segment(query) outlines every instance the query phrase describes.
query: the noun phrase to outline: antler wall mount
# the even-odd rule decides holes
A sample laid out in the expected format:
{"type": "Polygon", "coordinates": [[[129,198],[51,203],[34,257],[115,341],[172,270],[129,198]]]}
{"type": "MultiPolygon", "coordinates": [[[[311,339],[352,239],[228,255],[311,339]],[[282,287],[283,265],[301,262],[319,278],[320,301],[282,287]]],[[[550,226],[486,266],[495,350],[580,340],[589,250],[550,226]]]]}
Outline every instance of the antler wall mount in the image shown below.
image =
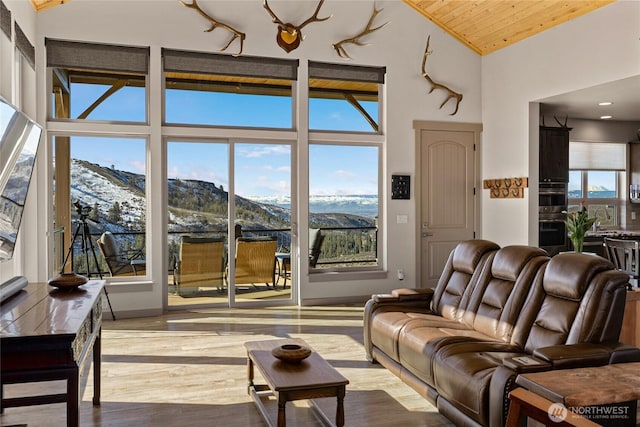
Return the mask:
{"type": "Polygon", "coordinates": [[[215,19],[202,10],[197,3],[197,0],[192,0],[192,3],[187,3],[181,0],[177,1],[184,6],[195,10],[203,17],[208,20],[211,24],[210,28],[203,31],[207,32],[211,32],[219,27],[223,28],[232,33],[232,37],[224,47],[219,50],[224,52],[236,39],[240,39],[240,46],[239,51],[232,56],[241,56],[243,49],[243,44],[246,37],[246,34],[234,28],[229,25],[215,19]]]}
{"type": "Polygon", "coordinates": [[[318,18],[318,14],[325,0],[320,0],[312,16],[300,24],[296,25],[289,23],[285,23],[277,17],[277,16],[269,6],[267,0],[264,0],[263,5],[272,18],[273,23],[276,23],[278,28],[276,36],[277,44],[288,53],[297,48],[304,37],[301,31],[307,25],[313,22],[320,22],[328,20],[332,15],[322,18],[318,18]]]}
{"type": "Polygon", "coordinates": [[[377,16],[384,9],[376,9],[374,2],[374,6],[372,14],[364,30],[356,35],[352,37],[346,38],[332,45],[339,56],[344,59],[351,59],[351,58],[345,49],[343,45],[348,43],[354,44],[358,46],[364,46],[368,44],[360,41],[361,38],[376,31],[380,29],[390,22],[388,21],[372,29],[373,22],[377,16]]]}
{"type": "Polygon", "coordinates": [[[458,111],[459,105],[463,98],[463,95],[454,91],[450,89],[446,86],[442,84],[436,82],[430,77],[426,71],[426,61],[428,56],[433,52],[429,50],[430,38],[429,34],[427,41],[425,50],[422,61],[422,76],[430,83],[431,87],[429,94],[433,92],[436,89],[441,89],[445,91],[449,95],[445,99],[441,104],[439,108],[441,109],[451,98],[456,100],[455,110],[449,115],[455,115],[458,111]]]}
{"type": "Polygon", "coordinates": [[[517,177],[515,178],[487,179],[483,181],[483,189],[490,189],[490,198],[524,198],[524,188],[528,187],[528,177],[517,177]]]}

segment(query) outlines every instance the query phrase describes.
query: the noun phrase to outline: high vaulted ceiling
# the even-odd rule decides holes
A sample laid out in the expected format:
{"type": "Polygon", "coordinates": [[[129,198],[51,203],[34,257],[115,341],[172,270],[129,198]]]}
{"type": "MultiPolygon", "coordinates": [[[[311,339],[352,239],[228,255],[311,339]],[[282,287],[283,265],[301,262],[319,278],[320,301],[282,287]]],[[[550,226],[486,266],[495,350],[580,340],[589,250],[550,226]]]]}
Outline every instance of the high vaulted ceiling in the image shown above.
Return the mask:
{"type": "MultiPolygon", "coordinates": [[[[430,20],[476,52],[482,55],[490,53],[580,16],[611,3],[616,0],[402,0],[408,5],[430,20]]],[[[71,1],[72,0],[29,0],[37,12],[71,1]]]]}
{"type": "Polygon", "coordinates": [[[510,45],[611,3],[616,0],[402,0],[407,4],[476,52],[485,55],[510,45]]]}

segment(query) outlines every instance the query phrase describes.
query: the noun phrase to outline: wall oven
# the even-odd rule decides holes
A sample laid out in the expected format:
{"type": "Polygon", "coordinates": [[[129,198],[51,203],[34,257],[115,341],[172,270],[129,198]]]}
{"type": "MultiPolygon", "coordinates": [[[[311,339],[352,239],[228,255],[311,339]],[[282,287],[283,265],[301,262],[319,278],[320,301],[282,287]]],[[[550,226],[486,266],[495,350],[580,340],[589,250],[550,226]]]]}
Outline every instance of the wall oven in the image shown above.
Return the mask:
{"type": "Polygon", "coordinates": [[[539,184],[539,247],[546,250],[551,256],[568,249],[567,242],[567,233],[564,221],[566,217],[567,203],[567,183],[561,182],[545,182],[539,184]]]}

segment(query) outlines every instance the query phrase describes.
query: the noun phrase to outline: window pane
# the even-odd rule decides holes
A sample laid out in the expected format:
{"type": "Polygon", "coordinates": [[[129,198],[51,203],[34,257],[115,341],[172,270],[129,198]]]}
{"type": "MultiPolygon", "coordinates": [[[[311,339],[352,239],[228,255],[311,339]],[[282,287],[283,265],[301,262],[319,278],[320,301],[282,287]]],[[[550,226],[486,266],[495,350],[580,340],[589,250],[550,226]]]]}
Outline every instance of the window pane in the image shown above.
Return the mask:
{"type": "Polygon", "coordinates": [[[379,84],[375,83],[358,82],[350,81],[309,78],[309,128],[313,130],[353,131],[378,132],[379,128],[378,107],[379,98],[378,93],[379,84]]]}
{"type": "Polygon", "coordinates": [[[102,74],[98,71],[92,72],[74,72],[70,70],[53,69],[52,114],[54,118],[62,118],[110,121],[137,122],[146,122],[146,100],[145,77],[140,75],[126,74],[102,74]],[[68,82],[63,83],[59,80],[61,75],[68,75],[68,82]],[[69,93],[65,92],[68,86],[69,93]]]}
{"type": "Polygon", "coordinates": [[[372,266],[378,265],[377,256],[377,221],[379,205],[378,182],[379,148],[371,146],[352,146],[311,144],[309,148],[309,194],[310,228],[320,228],[325,237],[317,266],[318,268],[372,266]]]}
{"type": "Polygon", "coordinates": [[[583,197],[582,184],[582,171],[576,170],[569,171],[568,196],[569,199],[578,199],[583,197]]]}
{"type": "Polygon", "coordinates": [[[168,198],[168,252],[170,305],[185,303],[182,297],[189,297],[193,303],[193,296],[226,298],[222,292],[224,287],[224,269],[226,262],[226,247],[228,239],[228,203],[229,171],[228,165],[229,149],[227,143],[168,142],[167,149],[168,198]]]}
{"type": "Polygon", "coordinates": [[[165,107],[166,111],[165,122],[175,124],[186,124],[246,127],[281,128],[292,129],[292,81],[270,80],[265,84],[266,79],[226,76],[185,75],[177,73],[166,73],[165,107]]]}
{"type": "Polygon", "coordinates": [[[614,205],[596,204],[591,204],[591,202],[588,206],[588,213],[589,217],[593,217],[597,218],[596,223],[597,226],[611,226],[616,224],[615,218],[617,217],[617,213],[614,205]]]}
{"type": "Polygon", "coordinates": [[[235,278],[236,290],[236,300],[247,300],[265,298],[262,292],[268,292],[269,298],[290,299],[290,292],[282,292],[287,279],[287,272],[291,270],[291,146],[287,144],[257,144],[241,143],[235,145],[235,225],[242,238],[271,238],[275,241],[257,241],[237,243],[235,278]],[[281,287],[279,291],[271,295],[279,283],[281,287]],[[282,259],[284,254],[288,254],[287,262],[282,259]],[[278,254],[278,264],[274,263],[278,254]]]}
{"type": "Polygon", "coordinates": [[[617,172],[613,171],[587,171],[588,193],[588,198],[614,198],[618,197],[617,192],[617,181],[616,183],[617,172]]]}
{"type": "MultiPolygon", "coordinates": [[[[115,239],[117,253],[125,259],[134,256],[138,259],[145,259],[146,213],[146,139],[97,137],[56,137],[55,144],[69,144],[71,161],[56,158],[56,169],[70,167],[71,230],[65,232],[74,234],[72,263],[74,271],[82,273],[87,271],[85,252],[93,250],[96,254],[99,264],[97,269],[93,260],[93,254],[88,254],[90,274],[96,276],[99,272],[107,275],[113,265],[108,265],[98,248],[93,248],[95,241],[105,232],[110,231],[115,239]],[[83,248],[83,239],[87,245],[83,248]]],[[[129,267],[118,272],[113,271],[113,275],[134,275],[129,263],[129,267]]]]}

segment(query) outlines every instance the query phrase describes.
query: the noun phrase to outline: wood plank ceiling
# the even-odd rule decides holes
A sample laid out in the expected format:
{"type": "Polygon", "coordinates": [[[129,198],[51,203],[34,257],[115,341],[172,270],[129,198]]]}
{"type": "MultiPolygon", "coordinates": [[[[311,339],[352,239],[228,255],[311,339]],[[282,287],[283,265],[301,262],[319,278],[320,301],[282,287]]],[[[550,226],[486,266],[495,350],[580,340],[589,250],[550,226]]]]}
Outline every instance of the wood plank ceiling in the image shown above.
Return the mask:
{"type": "MultiPolygon", "coordinates": [[[[408,5],[479,54],[485,55],[510,45],[611,3],[616,0],[402,0],[408,5]]],[[[29,0],[37,12],[65,3],[71,0],[29,0]]]]}
{"type": "Polygon", "coordinates": [[[473,50],[481,55],[485,55],[510,45],[611,3],[616,0],[402,0],[407,4],[473,50]]]}

